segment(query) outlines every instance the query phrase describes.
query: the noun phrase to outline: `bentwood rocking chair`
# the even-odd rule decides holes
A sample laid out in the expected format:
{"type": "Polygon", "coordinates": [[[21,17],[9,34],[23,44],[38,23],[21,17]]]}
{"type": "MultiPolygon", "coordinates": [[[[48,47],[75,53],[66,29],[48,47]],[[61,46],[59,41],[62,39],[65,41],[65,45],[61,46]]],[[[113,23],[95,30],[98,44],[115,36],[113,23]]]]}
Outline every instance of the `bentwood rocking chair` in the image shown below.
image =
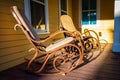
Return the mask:
{"type": "Polygon", "coordinates": [[[87,37],[89,36],[93,36],[100,42],[98,43],[103,43],[99,45],[102,45],[101,48],[102,49],[104,50],[105,46],[108,44],[107,40],[103,39],[100,39],[98,35],[94,30],[90,30],[86,28],[85,30],[84,28],[84,32],[83,35],[87,37]]]}
{"type": "Polygon", "coordinates": [[[34,73],[39,74],[65,74],[76,68],[77,66],[81,64],[83,57],[83,52],[82,45],[80,50],[78,47],[79,46],[74,45],[74,42],[77,40],[75,36],[71,32],[67,31],[59,31],[59,30],[52,34],[47,37],[48,38],[43,39],[39,38],[37,33],[34,31],[33,27],[29,22],[25,15],[22,12],[17,6],[12,6],[11,9],[11,11],[14,17],[18,23],[14,26],[14,29],[17,30],[17,27],[20,27],[29,41],[33,46],[33,48],[29,49],[34,51],[36,51],[35,52],[34,56],[30,59],[27,66],[28,70],[34,73]],[[43,43],[50,39],[55,37],[55,36],[60,34],[61,33],[66,33],[74,36],[70,37],[63,38],[55,42],[51,43],[49,44],[51,45],[45,46],[43,43]],[[42,54],[42,56],[38,56],[38,53],[42,54]]]}
{"type": "MultiPolygon", "coordinates": [[[[100,49],[100,45],[98,44],[100,44],[98,39],[97,40],[98,37],[97,35],[97,38],[92,36],[87,36],[87,34],[86,36],[87,32],[84,33],[85,36],[82,35],[84,34],[82,34],[78,31],[74,25],[74,24],[70,16],[66,15],[63,15],[60,17],[61,25],[62,30],[66,30],[72,32],[77,35],[78,35],[79,38],[80,36],[80,41],[81,41],[84,48],[84,53],[88,53],[86,54],[91,53],[89,52],[93,50],[93,48],[95,48],[100,49]]],[[[96,33],[95,32],[95,34],[96,34],[96,33]]]]}

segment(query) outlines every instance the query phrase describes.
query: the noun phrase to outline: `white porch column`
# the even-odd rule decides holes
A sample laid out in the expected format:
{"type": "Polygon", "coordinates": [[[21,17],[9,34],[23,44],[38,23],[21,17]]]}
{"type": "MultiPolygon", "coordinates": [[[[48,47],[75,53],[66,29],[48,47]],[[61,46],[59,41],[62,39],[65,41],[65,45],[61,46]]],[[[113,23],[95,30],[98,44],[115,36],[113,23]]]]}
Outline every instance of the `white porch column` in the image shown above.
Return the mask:
{"type": "Polygon", "coordinates": [[[112,51],[115,52],[120,52],[120,0],[115,0],[114,13],[114,41],[112,51]]]}

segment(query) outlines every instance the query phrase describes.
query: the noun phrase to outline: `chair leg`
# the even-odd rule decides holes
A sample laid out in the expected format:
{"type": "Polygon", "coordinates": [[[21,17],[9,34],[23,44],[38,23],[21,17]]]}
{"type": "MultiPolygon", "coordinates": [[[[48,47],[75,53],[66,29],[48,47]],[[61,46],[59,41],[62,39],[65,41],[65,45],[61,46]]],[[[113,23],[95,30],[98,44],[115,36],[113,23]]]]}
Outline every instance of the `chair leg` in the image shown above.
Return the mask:
{"type": "Polygon", "coordinates": [[[62,74],[65,74],[76,68],[76,67],[82,63],[83,59],[83,51],[82,51],[76,46],[72,44],[67,44],[65,48],[64,46],[64,49],[61,49],[61,54],[59,56],[55,57],[55,59],[53,61],[53,65],[55,70],[62,74]]]}
{"type": "Polygon", "coordinates": [[[28,70],[30,70],[30,66],[35,59],[36,59],[38,55],[38,51],[33,48],[32,47],[29,51],[29,52],[33,50],[36,51],[32,59],[28,62],[28,67],[27,65],[28,70]]]}
{"type": "MultiPolygon", "coordinates": [[[[66,44],[65,46],[61,46],[61,48],[60,48],[56,51],[54,51],[51,53],[45,56],[44,59],[43,63],[39,65],[37,65],[37,68],[34,64],[35,61],[39,61],[37,59],[38,52],[36,51],[36,52],[31,60],[29,61],[28,66],[28,70],[32,70],[30,71],[36,74],[43,75],[54,75],[59,74],[64,75],[74,69],[83,62],[83,51],[82,47],[81,49],[77,46],[73,44],[66,44]],[[46,69],[50,69],[45,67],[49,67],[52,66],[52,70],[51,67],[50,70],[48,70],[46,69]],[[45,72],[47,71],[47,73],[45,72]]],[[[31,50],[35,50],[36,49],[33,49],[31,50]]]]}

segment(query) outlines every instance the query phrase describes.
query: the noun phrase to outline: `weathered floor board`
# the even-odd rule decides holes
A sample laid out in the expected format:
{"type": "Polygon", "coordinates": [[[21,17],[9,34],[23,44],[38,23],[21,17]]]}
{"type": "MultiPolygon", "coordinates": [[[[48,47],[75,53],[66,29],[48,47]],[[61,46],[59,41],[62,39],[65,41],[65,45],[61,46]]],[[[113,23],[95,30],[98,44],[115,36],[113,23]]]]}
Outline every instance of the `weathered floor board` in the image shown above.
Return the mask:
{"type": "Polygon", "coordinates": [[[64,76],[63,75],[51,76],[38,76],[31,74],[28,73],[23,71],[22,68],[23,65],[19,65],[13,68],[6,70],[2,72],[0,72],[0,80],[120,80],[120,55],[116,55],[112,53],[112,44],[108,44],[102,53],[97,58],[90,62],[80,66],[74,70],[70,72],[64,76]]]}

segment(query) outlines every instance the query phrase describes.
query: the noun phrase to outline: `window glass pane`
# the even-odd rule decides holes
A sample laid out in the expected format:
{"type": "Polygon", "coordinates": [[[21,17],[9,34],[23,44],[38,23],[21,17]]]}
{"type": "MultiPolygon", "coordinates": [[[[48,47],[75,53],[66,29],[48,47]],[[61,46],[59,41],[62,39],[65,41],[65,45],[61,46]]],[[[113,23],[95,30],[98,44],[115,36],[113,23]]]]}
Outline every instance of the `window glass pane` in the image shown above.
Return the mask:
{"type": "Polygon", "coordinates": [[[83,25],[96,24],[96,0],[82,0],[82,23],[83,25]]]}
{"type": "Polygon", "coordinates": [[[89,0],[82,0],[82,10],[88,10],[89,8],[89,0]]]}
{"type": "Polygon", "coordinates": [[[96,0],[90,0],[90,9],[96,9],[96,0]]]}
{"type": "Polygon", "coordinates": [[[82,15],[82,24],[86,24],[84,25],[89,24],[89,12],[83,12],[82,15]]]}
{"type": "Polygon", "coordinates": [[[40,28],[40,26],[37,26],[39,23],[41,19],[41,24],[44,24],[45,26],[45,6],[40,4],[33,1],[31,1],[31,17],[32,25],[36,28],[40,28]]]}
{"type": "Polygon", "coordinates": [[[90,14],[90,24],[96,24],[96,11],[91,11],[90,14]]]}
{"type": "Polygon", "coordinates": [[[65,11],[67,11],[67,0],[61,0],[61,9],[65,11]]]}

